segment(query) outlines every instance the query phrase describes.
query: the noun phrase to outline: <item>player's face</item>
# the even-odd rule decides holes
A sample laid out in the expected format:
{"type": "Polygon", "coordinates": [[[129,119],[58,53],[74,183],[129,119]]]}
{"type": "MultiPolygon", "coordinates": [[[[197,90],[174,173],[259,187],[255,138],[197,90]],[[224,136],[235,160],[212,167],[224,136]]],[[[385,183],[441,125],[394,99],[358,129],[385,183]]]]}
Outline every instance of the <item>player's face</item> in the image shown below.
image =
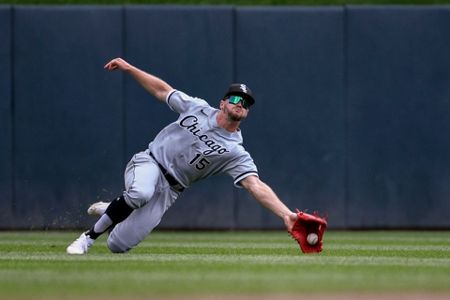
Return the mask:
{"type": "Polygon", "coordinates": [[[228,103],[230,102],[226,99],[225,99],[221,101],[220,109],[224,112],[228,119],[228,120],[236,122],[241,121],[247,117],[249,109],[243,107],[242,102],[238,102],[237,104],[228,103]]]}

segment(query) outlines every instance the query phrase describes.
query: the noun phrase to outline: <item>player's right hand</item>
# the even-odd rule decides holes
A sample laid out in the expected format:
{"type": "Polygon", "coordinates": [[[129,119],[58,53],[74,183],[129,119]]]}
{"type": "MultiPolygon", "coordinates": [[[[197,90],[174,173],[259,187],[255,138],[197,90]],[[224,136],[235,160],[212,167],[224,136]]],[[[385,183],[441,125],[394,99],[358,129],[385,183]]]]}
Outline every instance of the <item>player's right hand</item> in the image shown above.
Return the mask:
{"type": "Polygon", "coordinates": [[[129,69],[130,67],[130,66],[126,61],[121,58],[116,58],[108,62],[104,67],[104,69],[106,69],[110,71],[118,69],[125,70],[129,69]]]}

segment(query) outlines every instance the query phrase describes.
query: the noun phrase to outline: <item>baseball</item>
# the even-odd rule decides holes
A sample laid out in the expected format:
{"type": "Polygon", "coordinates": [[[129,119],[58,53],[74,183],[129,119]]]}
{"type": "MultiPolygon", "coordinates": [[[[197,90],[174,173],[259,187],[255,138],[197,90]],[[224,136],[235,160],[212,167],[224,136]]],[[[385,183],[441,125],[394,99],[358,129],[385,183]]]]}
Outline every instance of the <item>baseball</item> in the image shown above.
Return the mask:
{"type": "Polygon", "coordinates": [[[318,241],[318,235],[315,233],[311,233],[307,235],[307,242],[311,245],[315,245],[318,241]]]}

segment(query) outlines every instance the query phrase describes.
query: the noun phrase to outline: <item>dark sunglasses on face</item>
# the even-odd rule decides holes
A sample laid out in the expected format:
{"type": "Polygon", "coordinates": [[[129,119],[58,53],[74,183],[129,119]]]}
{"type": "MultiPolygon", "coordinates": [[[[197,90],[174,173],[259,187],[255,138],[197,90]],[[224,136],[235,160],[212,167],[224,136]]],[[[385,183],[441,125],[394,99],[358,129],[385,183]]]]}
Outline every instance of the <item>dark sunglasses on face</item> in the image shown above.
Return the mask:
{"type": "Polygon", "coordinates": [[[242,104],[243,108],[248,109],[250,105],[249,104],[243,97],[235,95],[231,95],[229,98],[229,103],[235,105],[242,101],[242,104]]]}

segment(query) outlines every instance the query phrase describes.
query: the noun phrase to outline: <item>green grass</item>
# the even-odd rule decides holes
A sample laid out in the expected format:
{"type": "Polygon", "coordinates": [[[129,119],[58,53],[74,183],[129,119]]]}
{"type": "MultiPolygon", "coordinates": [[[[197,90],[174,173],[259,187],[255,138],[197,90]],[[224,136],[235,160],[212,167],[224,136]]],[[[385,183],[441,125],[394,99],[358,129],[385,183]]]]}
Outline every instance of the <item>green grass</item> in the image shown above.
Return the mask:
{"type": "Polygon", "coordinates": [[[84,297],[104,299],[119,298],[190,295],[251,294],[357,293],[442,293],[450,295],[450,232],[349,232],[329,231],[325,237],[325,249],[321,254],[308,255],[302,254],[295,243],[283,232],[155,232],[129,254],[110,254],[105,245],[105,237],[101,238],[87,256],[70,256],[65,254],[65,246],[79,235],[73,232],[0,232],[0,299],[34,298],[45,299],[77,298],[84,297]]]}

